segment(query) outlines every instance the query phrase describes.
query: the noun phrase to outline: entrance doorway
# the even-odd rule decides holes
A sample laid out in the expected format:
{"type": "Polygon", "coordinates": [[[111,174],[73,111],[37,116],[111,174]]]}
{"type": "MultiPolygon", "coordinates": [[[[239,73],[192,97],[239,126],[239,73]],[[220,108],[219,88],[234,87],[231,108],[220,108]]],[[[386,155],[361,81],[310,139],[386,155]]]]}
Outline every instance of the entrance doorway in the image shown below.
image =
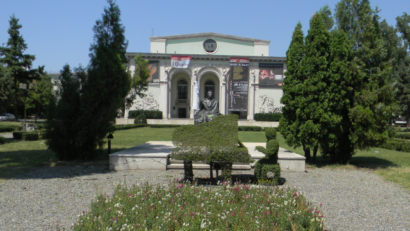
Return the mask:
{"type": "Polygon", "coordinates": [[[186,115],[187,115],[186,110],[187,112],[186,108],[178,108],[178,118],[187,118],[186,115]]]}

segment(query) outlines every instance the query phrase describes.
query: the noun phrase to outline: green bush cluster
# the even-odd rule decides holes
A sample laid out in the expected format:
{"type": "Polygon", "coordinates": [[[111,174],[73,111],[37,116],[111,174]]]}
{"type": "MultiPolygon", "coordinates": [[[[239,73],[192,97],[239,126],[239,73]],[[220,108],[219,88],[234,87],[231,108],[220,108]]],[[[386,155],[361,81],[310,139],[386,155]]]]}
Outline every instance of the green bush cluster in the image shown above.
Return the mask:
{"type": "Polygon", "coordinates": [[[404,139],[410,139],[410,133],[406,132],[398,132],[400,133],[396,133],[394,136],[395,138],[404,139]]]}
{"type": "Polygon", "coordinates": [[[44,131],[35,131],[31,132],[13,132],[13,138],[19,140],[29,140],[27,141],[37,140],[41,138],[39,137],[44,137],[46,136],[44,131]]]}
{"type": "Polygon", "coordinates": [[[5,144],[6,141],[5,137],[0,136],[0,144],[5,144]]]}
{"type": "Polygon", "coordinates": [[[149,127],[154,128],[174,128],[184,126],[186,125],[179,125],[163,124],[150,124],[149,127]]]}
{"type": "Polygon", "coordinates": [[[398,151],[409,152],[410,152],[410,142],[408,142],[404,140],[391,140],[379,146],[381,148],[398,151]]]}
{"type": "Polygon", "coordinates": [[[141,124],[131,124],[129,125],[117,125],[115,126],[115,130],[125,130],[137,128],[144,127],[147,125],[141,124]]]}
{"type": "Polygon", "coordinates": [[[16,139],[22,139],[22,136],[23,132],[13,132],[13,138],[16,139]]]}
{"type": "Polygon", "coordinates": [[[0,132],[9,132],[18,131],[22,128],[19,126],[7,125],[5,126],[0,126],[0,132]]]}
{"type": "Polygon", "coordinates": [[[279,143],[276,139],[276,130],[273,128],[265,128],[265,135],[267,139],[266,149],[260,146],[255,148],[265,154],[265,157],[261,158],[254,166],[255,176],[260,182],[264,182],[269,179],[271,183],[276,184],[280,183],[280,167],[278,163],[278,159],[279,143]],[[269,171],[275,175],[273,177],[269,177],[268,175],[269,171]]]}
{"type": "Polygon", "coordinates": [[[139,110],[130,110],[129,113],[128,117],[131,118],[136,118],[140,115],[142,114],[144,115],[146,119],[162,119],[162,111],[157,111],[139,110]]]}
{"type": "Polygon", "coordinates": [[[147,119],[145,115],[143,114],[139,114],[134,120],[134,124],[147,124],[147,119]]]}
{"type": "Polygon", "coordinates": [[[255,113],[254,115],[254,119],[257,121],[279,121],[281,118],[282,117],[282,113],[255,113]]]}
{"type": "Polygon", "coordinates": [[[238,126],[238,131],[261,131],[263,130],[262,127],[258,126],[238,126]]]}

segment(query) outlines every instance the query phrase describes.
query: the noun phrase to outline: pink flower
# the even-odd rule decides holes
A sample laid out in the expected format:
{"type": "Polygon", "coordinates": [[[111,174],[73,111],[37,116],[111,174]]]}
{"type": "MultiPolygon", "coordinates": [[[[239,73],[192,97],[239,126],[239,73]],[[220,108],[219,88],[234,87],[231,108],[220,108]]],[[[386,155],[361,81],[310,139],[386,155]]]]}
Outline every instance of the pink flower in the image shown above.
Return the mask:
{"type": "Polygon", "coordinates": [[[181,183],[176,187],[180,188],[184,187],[183,186],[181,183]]]}
{"type": "Polygon", "coordinates": [[[297,196],[297,193],[294,193],[293,196],[297,196]]]}
{"type": "Polygon", "coordinates": [[[267,215],[268,214],[266,210],[264,214],[267,215]]]}

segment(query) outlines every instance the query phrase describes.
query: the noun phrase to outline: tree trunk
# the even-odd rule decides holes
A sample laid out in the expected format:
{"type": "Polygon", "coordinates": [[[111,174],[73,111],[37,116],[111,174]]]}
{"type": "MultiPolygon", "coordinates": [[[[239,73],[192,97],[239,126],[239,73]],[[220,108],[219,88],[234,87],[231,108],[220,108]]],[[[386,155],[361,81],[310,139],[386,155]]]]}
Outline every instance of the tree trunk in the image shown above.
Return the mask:
{"type": "Polygon", "coordinates": [[[310,148],[305,146],[306,145],[302,144],[306,159],[306,162],[310,162],[311,158],[310,153],[310,148]]]}
{"type": "MultiPolygon", "coordinates": [[[[18,122],[18,118],[17,105],[17,80],[16,76],[14,76],[15,89],[14,94],[15,97],[14,102],[15,100],[14,104],[15,114],[14,112],[15,117],[15,121],[18,122]]],[[[16,74],[15,72],[14,74],[16,74]]]]}
{"type": "Polygon", "coordinates": [[[319,145],[316,145],[313,150],[313,156],[312,161],[316,161],[316,158],[319,145]]]}

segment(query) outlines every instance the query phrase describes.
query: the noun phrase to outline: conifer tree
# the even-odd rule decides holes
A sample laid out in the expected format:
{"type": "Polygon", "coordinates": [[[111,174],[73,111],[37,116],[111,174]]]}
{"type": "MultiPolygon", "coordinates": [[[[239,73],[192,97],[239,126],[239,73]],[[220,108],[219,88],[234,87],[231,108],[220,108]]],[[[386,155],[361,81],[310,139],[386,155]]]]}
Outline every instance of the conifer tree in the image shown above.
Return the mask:
{"type": "Polygon", "coordinates": [[[354,144],[355,149],[365,149],[383,143],[388,137],[388,124],[391,118],[393,106],[393,92],[391,82],[391,67],[388,63],[386,51],[383,48],[384,44],[382,40],[378,13],[377,10],[372,10],[368,0],[341,0],[336,7],[336,20],[337,28],[346,32],[353,47],[354,64],[358,72],[356,78],[357,81],[354,87],[355,96],[354,101],[354,106],[350,111],[350,116],[352,123],[350,139],[354,144]]]}
{"type": "MultiPolygon", "coordinates": [[[[297,111],[303,98],[303,85],[306,77],[302,72],[301,62],[304,56],[304,37],[300,21],[296,26],[292,36],[292,39],[288,50],[286,54],[286,61],[287,71],[284,73],[286,77],[284,80],[283,91],[283,95],[280,102],[285,105],[282,110],[283,115],[280,121],[280,130],[288,145],[296,147],[302,145],[298,135],[300,131],[299,127],[301,122],[297,118],[297,111]]],[[[306,157],[310,157],[310,149],[304,149],[306,157]]]]}
{"type": "Polygon", "coordinates": [[[13,82],[14,94],[14,111],[17,122],[18,120],[18,112],[17,108],[18,102],[19,83],[28,83],[35,79],[39,79],[40,74],[43,74],[44,66],[37,69],[31,69],[32,63],[35,59],[35,55],[24,54],[24,51],[28,48],[19,30],[23,27],[17,22],[19,21],[13,14],[9,21],[10,26],[8,30],[9,38],[6,47],[0,47],[0,61],[7,69],[11,77],[13,82]]]}

